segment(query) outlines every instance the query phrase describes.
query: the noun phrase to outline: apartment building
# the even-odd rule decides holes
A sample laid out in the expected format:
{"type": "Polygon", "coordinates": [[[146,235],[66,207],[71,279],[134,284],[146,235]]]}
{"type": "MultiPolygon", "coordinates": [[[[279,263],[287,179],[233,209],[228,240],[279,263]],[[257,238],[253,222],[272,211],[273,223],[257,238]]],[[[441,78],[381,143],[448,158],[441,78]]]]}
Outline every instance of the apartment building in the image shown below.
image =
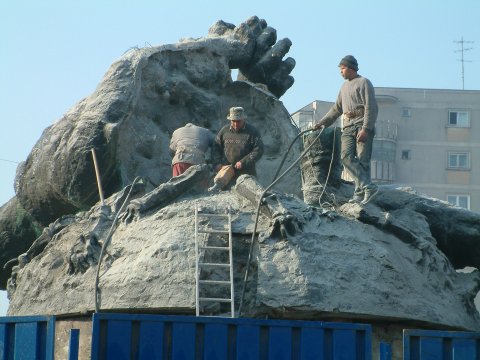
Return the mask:
{"type": "MultiPolygon", "coordinates": [[[[375,91],[379,109],[371,162],[372,179],[378,183],[412,187],[420,194],[448,201],[458,206],[480,213],[480,91],[462,90],[424,89],[376,87],[375,91]]],[[[306,129],[314,119],[320,119],[328,110],[333,103],[316,100],[294,113],[292,117],[299,128],[306,129]]]]}

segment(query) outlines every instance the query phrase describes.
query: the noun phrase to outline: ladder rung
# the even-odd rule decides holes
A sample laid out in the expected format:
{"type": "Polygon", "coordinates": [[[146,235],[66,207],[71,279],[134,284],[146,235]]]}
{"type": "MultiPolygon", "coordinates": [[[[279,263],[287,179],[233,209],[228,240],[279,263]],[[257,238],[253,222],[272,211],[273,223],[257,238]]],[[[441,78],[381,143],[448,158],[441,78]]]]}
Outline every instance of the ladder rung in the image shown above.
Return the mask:
{"type": "Polygon", "coordinates": [[[214,266],[223,267],[230,267],[230,264],[222,263],[200,263],[197,265],[202,266],[209,266],[216,267],[214,266]]]}
{"type": "Polygon", "coordinates": [[[211,284],[221,284],[230,285],[231,283],[230,281],[214,280],[199,280],[200,283],[211,284]]]}
{"type": "Polygon", "coordinates": [[[198,233],[214,233],[229,234],[229,231],[227,230],[208,229],[197,229],[198,233]]]}
{"type": "Polygon", "coordinates": [[[231,308],[232,317],[235,317],[234,310],[234,293],[232,247],[232,218],[230,212],[219,214],[203,212],[199,208],[195,208],[195,217],[196,279],[196,315],[200,317],[201,308],[200,303],[210,302],[213,303],[228,303],[231,308]],[[209,292],[209,286],[219,285],[224,289],[230,288],[230,298],[208,297],[213,295],[228,296],[227,294],[217,294],[209,292]],[[204,258],[202,262],[199,260],[201,255],[204,257],[208,254],[214,254],[208,250],[217,251],[222,251],[221,254],[228,253],[228,259],[210,259],[216,262],[208,262],[208,258],[204,258]],[[221,241],[208,246],[207,235],[203,235],[203,244],[199,240],[199,234],[219,234],[217,235],[209,235],[214,238],[223,239],[228,235],[228,242],[221,241]],[[213,280],[210,272],[215,268],[221,268],[222,273],[225,272],[223,279],[229,280],[213,280]],[[205,268],[213,268],[208,270],[203,279],[200,279],[201,270],[205,271],[205,268]],[[200,293],[203,293],[205,297],[200,297],[200,293]],[[219,220],[215,220],[208,222],[211,218],[219,220]]]}
{"type": "Polygon", "coordinates": [[[200,301],[209,302],[231,302],[231,299],[229,298],[204,298],[200,297],[199,299],[200,301]]]}
{"type": "Polygon", "coordinates": [[[230,248],[226,246],[225,247],[223,246],[199,246],[199,249],[209,250],[207,249],[214,250],[229,250],[230,248]]]}
{"type": "Polygon", "coordinates": [[[227,214],[214,214],[204,213],[198,212],[198,216],[201,217],[199,216],[208,217],[224,217],[228,218],[229,215],[227,214]]]}

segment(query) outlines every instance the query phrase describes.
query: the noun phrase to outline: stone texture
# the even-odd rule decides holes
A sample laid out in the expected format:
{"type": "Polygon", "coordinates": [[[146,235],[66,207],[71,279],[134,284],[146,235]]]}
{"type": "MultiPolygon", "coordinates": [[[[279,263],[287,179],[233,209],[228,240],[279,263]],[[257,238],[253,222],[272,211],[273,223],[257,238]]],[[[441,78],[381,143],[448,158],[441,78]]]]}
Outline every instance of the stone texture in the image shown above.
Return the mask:
{"type": "MultiPolygon", "coordinates": [[[[365,206],[357,206],[345,204],[353,195],[353,185],[340,179],[339,138],[334,129],[326,129],[320,136],[317,143],[311,148],[308,154],[302,161],[302,171],[304,200],[307,204],[332,209],[340,209],[344,214],[393,233],[404,241],[412,242],[419,236],[430,239],[445,254],[456,269],[462,269],[469,266],[480,269],[480,214],[453,206],[447,202],[418,195],[410,188],[406,188],[401,191],[393,191],[387,186],[380,186],[380,191],[373,201],[365,206]]],[[[318,131],[308,135],[306,139],[306,145],[318,137],[318,131]]]]}
{"type": "MultiPolygon", "coordinates": [[[[275,30],[256,16],[237,26],[220,21],[210,28],[208,36],[197,39],[186,39],[174,44],[130,50],[112,64],[94,92],[74,105],[63,117],[45,130],[27,158],[18,168],[15,184],[17,202],[41,227],[47,226],[61,216],[87,210],[99,200],[91,152],[95,148],[106,197],[116,193],[140,175],[146,182],[148,191],[171,178],[171,159],[168,148],[171,132],[189,122],[217,131],[227,122],[226,117],[231,106],[243,106],[251,123],[260,130],[265,147],[265,153],[258,165],[261,184],[267,185],[285,149],[296,134],[288,112],[278,99],[294,82],[289,74],[294,65],[293,59],[283,59],[291,44],[287,38],[276,42],[275,30]],[[232,81],[231,70],[239,68],[242,75],[239,81],[232,81]]],[[[298,171],[292,175],[281,186],[290,192],[300,192],[301,182],[298,171]]],[[[0,256],[0,267],[23,251],[14,252],[12,247],[7,259],[0,256]]],[[[29,245],[35,240],[35,235],[25,233],[21,240],[29,245]]],[[[14,238],[10,227],[0,227],[6,238],[14,238]]],[[[8,270],[0,280],[0,288],[4,288],[8,270]]],[[[292,155],[298,155],[299,147],[294,147],[292,155]]]]}
{"type": "MultiPolygon", "coordinates": [[[[295,135],[286,110],[272,93],[255,87],[251,82],[233,82],[229,65],[232,61],[239,66],[248,66],[242,59],[253,55],[256,36],[261,36],[249,28],[255,26],[249,22],[231,33],[189,41],[185,40],[179,44],[131,50],[113,64],[93,94],[78,103],[57,122],[47,128],[27,159],[19,168],[16,183],[16,193],[20,202],[33,217],[46,225],[62,215],[88,209],[98,198],[90,149],[95,148],[102,175],[102,182],[107,196],[119,190],[138,176],[146,178],[153,184],[157,185],[169,179],[171,173],[168,146],[171,133],[177,128],[188,122],[205,126],[215,131],[225,124],[229,107],[236,105],[245,107],[249,121],[259,129],[266,146],[265,156],[262,165],[269,170],[281,154],[280,149],[288,145],[289,140],[295,135]]],[[[266,181],[268,177],[262,174],[260,178],[266,181]]]]}
{"type": "Polygon", "coordinates": [[[10,261],[16,259],[18,255],[27,251],[32,244],[33,240],[37,238],[41,233],[43,228],[39,223],[35,221],[29,213],[19,204],[18,200],[15,196],[0,208],[0,288],[5,289],[5,285],[10,275],[11,269],[15,263],[10,261]]]}
{"type": "MultiPolygon", "coordinates": [[[[295,196],[272,192],[261,206],[258,227],[259,237],[254,249],[251,273],[246,289],[244,315],[312,319],[332,318],[421,322],[430,325],[479,331],[480,317],[474,305],[474,297],[480,289],[480,274],[478,270],[468,274],[456,272],[449,260],[436,246],[426,218],[420,215],[418,221],[410,221],[415,215],[411,209],[387,212],[374,204],[362,209],[357,205],[345,204],[336,212],[307,205],[295,196]],[[287,215],[290,222],[296,224],[283,233],[276,230],[287,215]]],[[[100,309],[120,311],[144,310],[171,313],[193,313],[195,304],[194,208],[199,207],[208,212],[223,212],[230,206],[233,216],[235,282],[237,306],[241,293],[245,268],[261,186],[252,177],[242,176],[233,190],[213,195],[199,192],[184,194],[168,204],[162,203],[141,212],[130,222],[119,222],[115,229],[100,271],[100,309]]],[[[55,233],[41,253],[14,269],[14,275],[9,283],[10,308],[9,315],[62,314],[81,313],[94,310],[94,286],[100,248],[92,245],[87,252],[85,239],[95,236],[98,243],[103,243],[112,224],[114,212],[123,196],[115,195],[107,201],[108,211],[97,205],[87,212],[77,214],[74,221],[55,233]],[[81,271],[70,271],[72,254],[79,255],[79,246],[85,248],[81,271]]],[[[382,189],[382,197],[400,198],[400,190],[382,189]]],[[[225,311],[219,307],[211,309],[212,313],[225,311]]]]}
{"type": "MultiPolygon", "coordinates": [[[[16,183],[17,196],[0,209],[2,245],[11,244],[0,261],[21,255],[8,265],[0,280],[8,277],[9,315],[85,314],[94,311],[97,304],[100,310],[194,313],[195,300],[194,208],[215,213],[230,209],[233,216],[234,268],[237,305],[241,294],[257,207],[259,211],[258,234],[246,289],[244,315],[308,319],[345,319],[380,320],[480,331],[480,316],[473,303],[480,288],[480,272],[460,273],[454,269],[480,265],[480,215],[408,191],[383,187],[375,200],[365,206],[345,203],[353,191],[352,185],[340,180],[337,155],[330,170],[331,149],[339,149],[332,128],[324,132],[310,155],[302,161],[305,202],[299,199],[302,182],[298,166],[260,199],[297,132],[279,98],[293,81],[289,74],[295,61],[283,58],[291,44],[287,38],[276,42],[276,31],[255,16],[237,27],[219,20],[204,39],[184,39],[179,44],[131,50],[113,64],[93,94],[79,102],[57,122],[47,128],[26,161],[18,167],[16,183]],[[194,185],[209,177],[208,166],[193,167],[181,177],[172,180],[168,144],[172,131],[188,121],[216,130],[224,125],[229,106],[244,106],[249,120],[261,131],[266,151],[258,166],[258,179],[243,175],[232,190],[210,195],[194,185]],[[104,205],[96,203],[97,191],[90,151],[96,149],[107,199],[104,205]],[[238,67],[242,81],[232,81],[230,71],[238,67]],[[94,300],[97,269],[99,274],[98,304],[94,300]],[[141,183],[131,185],[140,176],[141,183]]],[[[299,155],[300,147],[294,146],[283,168],[287,168],[299,155]]],[[[223,306],[205,308],[211,314],[225,313],[223,306]]],[[[319,134],[307,135],[307,144],[319,134]]]]}

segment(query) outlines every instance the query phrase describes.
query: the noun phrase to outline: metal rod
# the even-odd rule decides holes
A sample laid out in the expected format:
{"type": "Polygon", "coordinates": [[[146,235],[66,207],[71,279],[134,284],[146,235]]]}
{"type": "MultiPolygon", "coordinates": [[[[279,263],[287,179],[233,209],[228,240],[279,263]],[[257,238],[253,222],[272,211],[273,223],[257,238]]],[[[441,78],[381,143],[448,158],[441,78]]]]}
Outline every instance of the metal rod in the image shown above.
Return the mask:
{"type": "Polygon", "coordinates": [[[231,223],[232,225],[231,211],[229,206],[228,208],[228,212],[229,232],[229,240],[228,238],[229,246],[229,256],[230,268],[230,272],[229,277],[230,275],[231,307],[231,317],[235,319],[235,306],[234,301],[235,297],[234,292],[234,284],[233,263],[233,243],[232,228],[231,223]]]}
{"type": "Polygon", "coordinates": [[[196,316],[198,317],[200,314],[200,306],[199,299],[200,295],[199,286],[200,273],[199,264],[199,242],[198,238],[199,218],[199,214],[198,209],[199,208],[195,207],[195,267],[196,289],[196,316]]]}
{"type": "Polygon", "coordinates": [[[104,205],[104,196],[102,188],[100,174],[96,156],[95,151],[92,147],[91,151],[94,165],[94,166],[96,177],[98,188],[100,198],[102,206],[104,205]]]}

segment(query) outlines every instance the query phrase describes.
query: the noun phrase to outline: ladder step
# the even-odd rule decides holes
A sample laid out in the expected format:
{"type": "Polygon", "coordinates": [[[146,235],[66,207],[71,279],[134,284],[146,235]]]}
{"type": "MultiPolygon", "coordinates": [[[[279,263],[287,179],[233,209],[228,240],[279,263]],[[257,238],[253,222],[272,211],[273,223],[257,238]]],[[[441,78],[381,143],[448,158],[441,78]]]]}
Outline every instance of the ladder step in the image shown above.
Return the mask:
{"type": "Polygon", "coordinates": [[[208,229],[207,229],[198,229],[197,232],[200,233],[214,233],[225,234],[229,234],[229,231],[227,230],[208,229]]]}
{"type": "Polygon", "coordinates": [[[209,302],[214,303],[227,303],[230,308],[231,316],[235,318],[234,284],[232,250],[232,219],[229,206],[227,212],[219,214],[209,213],[208,210],[204,213],[198,206],[195,210],[195,227],[196,285],[196,315],[199,316],[202,309],[201,303],[209,302]],[[210,278],[216,276],[212,272],[215,268],[219,269],[217,272],[221,271],[224,277],[219,277],[228,280],[214,280],[210,278]],[[228,254],[228,259],[216,258],[209,258],[208,255],[214,255],[213,251],[220,251],[214,254],[228,254]],[[228,289],[227,293],[212,293],[211,290],[220,287],[224,290],[228,289]],[[213,242],[209,246],[208,241],[216,238],[218,242],[213,242]],[[203,262],[200,261],[200,256],[204,257],[203,262]],[[205,297],[200,297],[201,293],[205,297]],[[223,298],[214,296],[224,296],[223,298]]]}
{"type": "Polygon", "coordinates": [[[227,218],[230,216],[227,214],[214,214],[204,213],[198,212],[198,217],[209,217],[213,218],[214,217],[223,217],[227,218]]]}
{"type": "Polygon", "coordinates": [[[200,246],[197,248],[205,250],[228,250],[230,249],[227,245],[226,247],[220,246],[200,246]]]}
{"type": "Polygon", "coordinates": [[[230,267],[230,264],[222,263],[200,263],[197,265],[202,266],[220,267],[230,267]]]}
{"type": "Polygon", "coordinates": [[[231,283],[230,281],[214,280],[199,280],[200,283],[211,284],[221,284],[230,285],[231,283]]]}
{"type": "Polygon", "coordinates": [[[209,302],[221,302],[230,303],[231,301],[231,299],[229,298],[204,298],[200,297],[199,299],[200,301],[209,302]]]}

